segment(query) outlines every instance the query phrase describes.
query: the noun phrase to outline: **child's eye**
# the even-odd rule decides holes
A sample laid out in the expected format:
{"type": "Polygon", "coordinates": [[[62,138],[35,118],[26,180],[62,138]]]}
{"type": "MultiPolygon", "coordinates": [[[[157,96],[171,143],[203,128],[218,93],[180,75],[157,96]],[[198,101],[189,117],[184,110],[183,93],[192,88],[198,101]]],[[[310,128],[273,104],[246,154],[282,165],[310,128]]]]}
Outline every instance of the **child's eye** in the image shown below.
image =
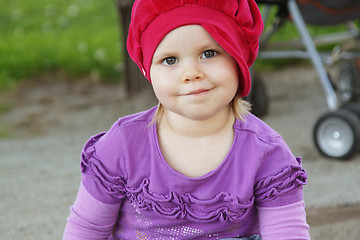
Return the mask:
{"type": "Polygon", "coordinates": [[[201,56],[203,58],[210,58],[214,57],[217,53],[216,51],[212,50],[207,50],[203,52],[201,56]]]}
{"type": "Polygon", "coordinates": [[[174,57],[168,57],[166,58],[162,61],[162,62],[167,65],[172,65],[176,63],[177,61],[178,60],[174,57]]]}

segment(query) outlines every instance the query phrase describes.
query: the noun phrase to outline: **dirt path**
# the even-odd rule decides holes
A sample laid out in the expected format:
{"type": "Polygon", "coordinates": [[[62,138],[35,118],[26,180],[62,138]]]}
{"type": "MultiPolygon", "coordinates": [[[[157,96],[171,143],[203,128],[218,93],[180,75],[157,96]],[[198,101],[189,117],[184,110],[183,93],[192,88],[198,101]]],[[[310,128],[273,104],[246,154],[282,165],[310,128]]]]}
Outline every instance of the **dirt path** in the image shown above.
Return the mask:
{"type": "MultiPolygon", "coordinates": [[[[0,113],[0,135],[7,135],[0,139],[0,219],[0,239],[60,239],[70,207],[74,199],[80,179],[79,158],[82,146],[91,135],[107,130],[118,117],[146,109],[157,103],[151,91],[146,90],[131,99],[126,99],[122,85],[102,85],[88,79],[75,82],[65,81],[61,73],[48,76],[42,76],[27,84],[10,94],[0,94],[0,104],[12,107],[11,111],[0,113]]],[[[312,141],[311,132],[315,122],[320,115],[327,110],[324,96],[313,69],[305,66],[282,70],[277,73],[270,72],[263,75],[270,95],[271,107],[269,115],[262,119],[283,135],[296,156],[303,156],[303,164],[309,174],[309,184],[304,188],[308,219],[311,229],[312,239],[339,239],[356,240],[360,239],[360,188],[358,184],[360,180],[360,156],[344,162],[325,159],[319,156],[312,141]]]]}

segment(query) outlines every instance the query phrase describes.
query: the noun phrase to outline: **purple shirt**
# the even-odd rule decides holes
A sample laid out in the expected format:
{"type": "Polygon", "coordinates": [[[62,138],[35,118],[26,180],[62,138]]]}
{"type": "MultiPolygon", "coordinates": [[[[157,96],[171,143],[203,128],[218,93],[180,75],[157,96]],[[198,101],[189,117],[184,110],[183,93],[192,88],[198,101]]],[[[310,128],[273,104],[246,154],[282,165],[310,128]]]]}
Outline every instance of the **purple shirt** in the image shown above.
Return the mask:
{"type": "Polygon", "coordinates": [[[115,239],[135,239],[141,236],[153,239],[209,239],[259,234],[257,207],[278,207],[291,204],[303,200],[302,185],[306,184],[306,174],[301,165],[300,160],[295,158],[281,137],[273,130],[260,120],[251,114],[246,117],[245,121],[237,120],[234,126],[235,135],[232,147],[223,162],[215,169],[204,176],[192,178],[178,172],[168,165],[161,152],[157,135],[156,124],[150,124],[157,107],[147,111],[122,118],[117,121],[108,132],[99,134],[90,139],[85,146],[82,157],[82,183],[88,192],[97,200],[107,204],[121,204],[118,220],[113,234],[115,239]]]}

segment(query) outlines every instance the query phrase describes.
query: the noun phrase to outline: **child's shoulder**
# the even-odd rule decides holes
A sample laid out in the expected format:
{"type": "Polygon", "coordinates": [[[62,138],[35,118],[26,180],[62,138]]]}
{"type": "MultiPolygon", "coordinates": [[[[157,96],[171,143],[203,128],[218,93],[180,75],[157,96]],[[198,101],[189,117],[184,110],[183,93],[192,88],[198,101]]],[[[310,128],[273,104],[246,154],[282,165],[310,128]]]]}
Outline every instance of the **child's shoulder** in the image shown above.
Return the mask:
{"type": "Polygon", "coordinates": [[[144,131],[148,131],[153,117],[157,107],[150,108],[151,109],[133,114],[122,117],[117,120],[111,127],[108,131],[97,134],[92,139],[97,141],[92,141],[93,143],[97,143],[98,146],[105,145],[112,145],[111,142],[116,143],[121,142],[121,138],[122,139],[126,138],[127,142],[131,139],[135,138],[135,139],[144,134],[144,131]]]}
{"type": "Polygon", "coordinates": [[[120,118],[115,122],[114,126],[122,127],[126,127],[128,125],[139,125],[143,124],[148,125],[152,120],[157,109],[157,106],[156,106],[152,108],[144,111],[129,115],[120,118]]]}
{"type": "Polygon", "coordinates": [[[140,112],[125,116],[119,118],[111,127],[106,133],[104,137],[113,140],[125,137],[128,142],[131,139],[140,137],[145,134],[151,132],[151,122],[156,111],[157,107],[153,107],[153,108],[140,112]]]}
{"type": "Polygon", "coordinates": [[[235,129],[242,132],[257,138],[258,139],[262,141],[267,143],[272,141],[277,138],[281,138],[281,136],[273,129],[263,121],[252,114],[250,113],[243,119],[245,120],[238,120],[236,124],[235,125],[235,129]]]}
{"type": "Polygon", "coordinates": [[[111,162],[111,159],[115,159],[122,154],[128,148],[134,146],[138,146],[142,141],[146,141],[149,137],[147,139],[146,135],[150,136],[152,133],[150,125],[153,116],[157,108],[155,107],[148,110],[134,114],[119,118],[111,127],[108,131],[99,133],[91,137],[87,142],[84,147],[83,152],[89,155],[96,153],[95,155],[103,160],[103,164],[107,165],[108,169],[113,169],[110,164],[115,164],[116,166],[116,161],[111,162]]]}

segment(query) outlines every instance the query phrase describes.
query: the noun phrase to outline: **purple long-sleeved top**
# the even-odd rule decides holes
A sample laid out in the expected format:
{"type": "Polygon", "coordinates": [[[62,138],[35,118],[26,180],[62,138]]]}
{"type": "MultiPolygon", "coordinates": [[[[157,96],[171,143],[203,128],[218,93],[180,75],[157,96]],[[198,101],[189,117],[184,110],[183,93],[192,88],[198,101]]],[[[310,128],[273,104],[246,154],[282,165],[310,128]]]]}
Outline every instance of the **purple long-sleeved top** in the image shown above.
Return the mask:
{"type": "Polygon", "coordinates": [[[118,217],[109,228],[113,229],[111,239],[213,239],[260,234],[258,209],[268,209],[287,206],[303,200],[302,185],[306,184],[306,174],[301,165],[300,160],[295,158],[281,137],[263,122],[251,114],[246,117],[245,121],[237,120],[234,126],[235,135],[232,147],[223,162],[215,169],[204,176],[193,178],[180,173],[169,166],[162,155],[157,136],[156,124],[150,124],[156,108],[119,119],[108,132],[99,134],[90,139],[85,146],[82,156],[82,185],[93,198],[107,206],[117,206],[119,210],[118,217]]]}

